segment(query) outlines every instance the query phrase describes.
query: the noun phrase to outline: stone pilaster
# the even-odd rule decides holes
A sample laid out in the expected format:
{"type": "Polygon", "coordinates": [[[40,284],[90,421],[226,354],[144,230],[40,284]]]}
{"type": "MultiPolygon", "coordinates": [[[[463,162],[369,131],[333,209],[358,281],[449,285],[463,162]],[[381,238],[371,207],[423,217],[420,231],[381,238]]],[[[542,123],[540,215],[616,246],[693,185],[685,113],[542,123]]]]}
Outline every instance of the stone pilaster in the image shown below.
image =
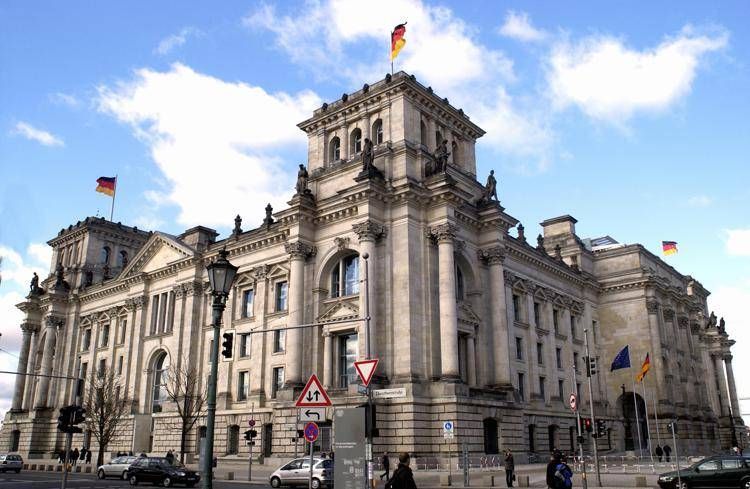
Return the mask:
{"type": "Polygon", "coordinates": [[[476,347],[476,336],[472,334],[468,336],[466,340],[467,344],[467,375],[468,385],[471,387],[477,387],[477,376],[476,347]]]}
{"type": "Polygon", "coordinates": [[[494,374],[493,383],[496,387],[507,388],[512,388],[510,376],[510,360],[505,287],[503,262],[505,257],[505,250],[500,245],[478,251],[478,258],[489,266],[489,276],[491,319],[490,329],[493,342],[493,352],[494,374]]]}
{"type": "Polygon", "coordinates": [[[714,367],[714,371],[716,375],[716,379],[718,383],[718,394],[721,411],[720,416],[729,415],[730,401],[727,397],[728,395],[726,378],[724,372],[723,357],[717,354],[712,354],[711,356],[714,367]]]}
{"type": "Polygon", "coordinates": [[[740,418],[740,413],[741,413],[738,400],[734,375],[733,373],[732,360],[733,359],[732,355],[725,355],[723,358],[726,369],[728,387],[733,417],[740,418]]]}
{"type": "Polygon", "coordinates": [[[438,245],[439,277],[439,311],[441,359],[441,379],[457,382],[460,378],[458,356],[457,305],[456,301],[455,280],[454,243],[457,230],[455,225],[447,223],[430,228],[430,233],[438,245]]]}
{"type": "MultiPolygon", "coordinates": [[[[315,253],[315,248],[301,241],[285,244],[286,251],[290,256],[290,265],[288,309],[288,326],[296,326],[304,323],[304,269],[306,259],[315,253]]],[[[287,342],[285,378],[285,385],[292,387],[302,384],[302,331],[298,329],[290,329],[287,333],[287,342]]]]}
{"type": "Polygon", "coordinates": [[[667,370],[664,364],[663,359],[661,331],[658,314],[659,310],[659,303],[655,300],[651,299],[646,301],[646,307],[648,315],[648,321],[651,341],[651,345],[653,353],[651,361],[653,362],[655,376],[657,387],[657,395],[658,399],[668,400],[669,396],[665,390],[664,381],[664,375],[667,370]]]}
{"type": "Polygon", "coordinates": [[[377,338],[383,338],[383,327],[378,321],[377,282],[378,284],[377,274],[378,264],[376,250],[377,241],[387,235],[387,230],[384,226],[370,220],[352,225],[353,231],[359,236],[360,250],[360,276],[364,279],[365,267],[365,261],[362,257],[367,253],[368,261],[369,288],[366,284],[365,290],[360,290],[360,309],[363,319],[366,313],[366,305],[365,301],[366,293],[369,301],[370,329],[370,358],[377,358],[377,338]]]}
{"type": "Polygon", "coordinates": [[[332,343],[331,334],[328,332],[324,332],[323,335],[324,340],[323,349],[323,362],[324,366],[323,375],[323,383],[325,388],[329,388],[332,387],[333,371],[333,365],[332,358],[333,354],[332,349],[332,343]]]}
{"type": "Polygon", "coordinates": [[[35,408],[42,408],[47,407],[50,381],[49,377],[52,373],[53,362],[55,350],[57,331],[64,325],[64,318],[56,316],[47,316],[45,319],[45,334],[46,334],[43,353],[41,371],[41,377],[38,384],[38,389],[36,397],[35,408]]]}
{"type": "Polygon", "coordinates": [[[23,400],[27,379],[26,375],[28,366],[32,333],[38,329],[38,327],[29,323],[22,323],[20,327],[22,331],[22,341],[17,370],[19,374],[16,378],[15,386],[11,409],[14,411],[22,411],[23,400]]]}

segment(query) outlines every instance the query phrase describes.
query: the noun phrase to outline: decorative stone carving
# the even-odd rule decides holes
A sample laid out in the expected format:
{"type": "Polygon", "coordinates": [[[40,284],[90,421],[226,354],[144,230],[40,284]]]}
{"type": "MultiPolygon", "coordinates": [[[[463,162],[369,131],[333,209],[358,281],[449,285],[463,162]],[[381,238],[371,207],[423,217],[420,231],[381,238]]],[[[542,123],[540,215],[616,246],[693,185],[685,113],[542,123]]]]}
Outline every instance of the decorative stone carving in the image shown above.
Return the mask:
{"type": "Polygon", "coordinates": [[[429,228],[428,235],[430,237],[438,243],[443,242],[448,242],[454,240],[458,231],[458,227],[451,223],[447,223],[439,225],[429,228]]]}
{"type": "Polygon", "coordinates": [[[337,237],[333,239],[336,246],[339,251],[343,251],[349,247],[350,239],[349,237],[337,237]]]}
{"type": "Polygon", "coordinates": [[[265,208],[265,217],[263,221],[263,225],[265,225],[267,229],[268,228],[274,223],[274,219],[272,215],[273,209],[270,203],[269,202],[265,208]]]}
{"type": "Polygon", "coordinates": [[[717,318],[714,312],[712,310],[706,324],[706,329],[708,329],[717,325],[717,318]]]}
{"type": "Polygon", "coordinates": [[[45,326],[48,328],[60,328],[63,326],[64,322],[64,318],[57,316],[48,315],[45,319],[45,326]]]}
{"type": "Polygon", "coordinates": [[[722,333],[726,332],[725,331],[725,321],[723,317],[721,317],[719,321],[718,330],[722,333]]]}
{"type": "Polygon", "coordinates": [[[186,296],[200,295],[204,293],[207,289],[201,282],[193,281],[195,282],[190,282],[183,284],[183,289],[186,296]]]}
{"type": "Polygon", "coordinates": [[[360,241],[372,240],[377,241],[387,235],[387,228],[383,225],[368,219],[367,221],[353,224],[352,227],[354,233],[358,235],[360,241]]]}
{"type": "Polygon", "coordinates": [[[291,259],[300,259],[304,260],[308,257],[314,255],[317,251],[315,247],[301,241],[298,241],[290,243],[289,242],[285,243],[285,250],[287,254],[289,254],[291,259]]]}
{"type": "Polygon", "coordinates": [[[39,331],[39,325],[28,322],[25,322],[21,323],[20,328],[24,334],[25,333],[31,334],[39,331]]]}
{"type": "Polygon", "coordinates": [[[243,232],[241,226],[242,222],[242,218],[239,214],[235,217],[234,221],[235,225],[232,234],[236,236],[238,236],[243,232]]]}
{"type": "Polygon", "coordinates": [[[505,251],[503,247],[497,246],[489,248],[477,250],[477,256],[478,260],[488,265],[502,264],[505,258],[505,251]]]}
{"type": "Polygon", "coordinates": [[[255,281],[260,281],[264,280],[267,276],[270,270],[270,265],[260,265],[251,269],[250,273],[252,277],[253,277],[255,281]]]}
{"type": "Polygon", "coordinates": [[[308,187],[309,174],[304,164],[299,164],[299,168],[298,173],[296,185],[296,195],[301,196],[310,194],[311,192],[308,187]]]}
{"type": "Polygon", "coordinates": [[[554,250],[554,258],[561,261],[562,259],[561,249],[561,245],[559,243],[555,245],[554,250]]]}
{"type": "Polygon", "coordinates": [[[646,305],[647,310],[649,314],[656,314],[658,313],[659,305],[658,301],[654,300],[647,300],[646,305]]]}
{"type": "Polygon", "coordinates": [[[674,319],[675,313],[673,309],[669,308],[664,308],[663,313],[664,320],[668,321],[672,321],[674,319]]]}
{"type": "Polygon", "coordinates": [[[172,289],[175,295],[175,299],[180,299],[184,297],[184,289],[181,284],[173,287],[172,289]]]}
{"type": "Polygon", "coordinates": [[[537,245],[536,249],[542,252],[546,253],[546,251],[544,247],[544,238],[540,233],[537,238],[537,245]]]}
{"type": "Polygon", "coordinates": [[[378,178],[383,179],[384,177],[383,173],[374,165],[374,159],[375,157],[373,143],[369,138],[365,138],[362,150],[362,171],[355,177],[355,181],[361,181],[367,179],[378,178]]]}
{"type": "Polygon", "coordinates": [[[518,240],[522,242],[522,243],[526,243],[525,233],[525,229],[521,222],[517,225],[518,239],[518,240]]]}
{"type": "Polygon", "coordinates": [[[681,328],[687,328],[689,323],[689,320],[687,316],[679,316],[677,319],[677,323],[680,329],[681,328]]]}

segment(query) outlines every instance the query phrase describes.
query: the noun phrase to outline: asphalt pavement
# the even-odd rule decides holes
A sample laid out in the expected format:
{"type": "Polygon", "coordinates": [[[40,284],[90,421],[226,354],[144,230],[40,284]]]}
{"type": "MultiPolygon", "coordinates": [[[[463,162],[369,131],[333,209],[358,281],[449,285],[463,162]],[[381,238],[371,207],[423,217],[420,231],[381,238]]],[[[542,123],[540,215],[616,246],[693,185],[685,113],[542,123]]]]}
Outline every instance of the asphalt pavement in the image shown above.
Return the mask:
{"type": "MultiPolygon", "coordinates": [[[[61,488],[62,473],[56,472],[45,472],[23,471],[19,474],[11,473],[0,473],[0,489],[10,488],[15,489],[57,489],[61,488]]],[[[110,479],[100,480],[93,474],[69,474],[66,488],[75,489],[125,489],[131,487],[128,482],[117,479],[110,479]]],[[[238,489],[242,487],[251,487],[256,489],[270,488],[270,484],[263,482],[231,481],[215,480],[213,486],[217,489],[238,489]]],[[[139,487],[154,487],[150,484],[139,484],[139,487]]]]}

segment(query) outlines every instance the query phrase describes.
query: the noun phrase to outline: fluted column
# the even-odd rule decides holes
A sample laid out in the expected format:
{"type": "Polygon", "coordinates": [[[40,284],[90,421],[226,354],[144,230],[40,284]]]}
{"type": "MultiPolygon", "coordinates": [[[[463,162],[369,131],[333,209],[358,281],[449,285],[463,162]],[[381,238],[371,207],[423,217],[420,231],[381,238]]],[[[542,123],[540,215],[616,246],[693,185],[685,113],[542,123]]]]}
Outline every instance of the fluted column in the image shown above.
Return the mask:
{"type": "MultiPolygon", "coordinates": [[[[366,308],[365,295],[368,291],[370,315],[370,358],[377,358],[377,346],[378,340],[384,332],[384,329],[378,321],[378,304],[376,300],[377,282],[378,284],[376,245],[377,241],[386,234],[386,228],[382,225],[370,220],[356,224],[352,226],[354,232],[358,235],[360,244],[360,264],[359,268],[360,278],[364,278],[365,261],[362,257],[367,253],[368,259],[369,288],[359,288],[361,317],[365,317],[366,308]]],[[[365,356],[363,351],[361,357],[365,356]]]]}
{"type": "MultiPolygon", "coordinates": [[[[39,345],[39,341],[40,329],[33,330],[30,352],[27,362],[27,372],[33,372],[35,367],[35,362],[39,345]]],[[[35,377],[28,377],[27,379],[28,383],[24,393],[22,409],[25,410],[30,410],[32,407],[32,401],[34,393],[34,388],[36,384],[35,377]]]]}
{"type": "Polygon", "coordinates": [[[27,378],[25,374],[27,373],[28,364],[31,342],[31,337],[34,330],[34,326],[28,323],[21,324],[22,334],[22,341],[17,370],[19,374],[16,378],[15,386],[11,409],[14,411],[18,411],[22,410],[22,405],[27,378]]]}
{"type": "Polygon", "coordinates": [[[467,337],[466,345],[467,343],[467,375],[468,385],[472,387],[477,387],[477,374],[476,353],[475,355],[476,348],[476,344],[475,346],[476,339],[475,335],[471,335],[467,337]]]}
{"type": "Polygon", "coordinates": [[[725,355],[723,359],[725,364],[730,400],[732,411],[733,417],[738,418],[740,417],[740,409],[737,394],[735,380],[733,372],[732,361],[732,355],[725,355]]]}
{"type": "Polygon", "coordinates": [[[653,354],[650,359],[654,366],[654,374],[657,386],[657,400],[664,399],[669,401],[669,396],[665,390],[664,381],[664,376],[668,369],[665,368],[663,359],[661,331],[658,314],[659,310],[659,302],[653,300],[647,300],[646,304],[651,343],[653,354]]]}
{"type": "Polygon", "coordinates": [[[62,327],[64,321],[61,317],[49,316],[45,320],[45,326],[46,334],[43,353],[41,371],[42,376],[39,381],[35,405],[36,408],[42,408],[47,406],[50,381],[49,374],[51,376],[56,342],[57,329],[62,327]]]}
{"type": "MultiPolygon", "coordinates": [[[[313,247],[301,241],[285,244],[286,251],[290,256],[290,273],[288,287],[288,326],[297,326],[304,323],[304,268],[306,258],[315,252],[313,247]]],[[[292,387],[302,383],[302,329],[290,329],[287,333],[287,340],[285,384],[292,387]]]]}
{"type": "Polygon", "coordinates": [[[505,255],[504,249],[500,246],[496,246],[478,251],[478,258],[489,266],[489,280],[490,292],[489,296],[491,313],[490,321],[491,321],[490,329],[493,340],[494,380],[494,386],[511,386],[510,373],[510,359],[507,318],[505,284],[503,263],[505,255]]]}
{"type": "Polygon", "coordinates": [[[456,381],[460,380],[460,375],[458,361],[458,345],[457,308],[455,284],[454,241],[457,230],[455,225],[448,223],[431,228],[431,234],[438,244],[439,278],[439,312],[441,359],[441,379],[450,380],[456,381]]]}
{"type": "Polygon", "coordinates": [[[324,332],[323,335],[324,341],[323,362],[324,366],[323,377],[323,383],[325,388],[329,388],[332,387],[333,372],[332,351],[332,345],[331,334],[328,332],[324,332]]]}

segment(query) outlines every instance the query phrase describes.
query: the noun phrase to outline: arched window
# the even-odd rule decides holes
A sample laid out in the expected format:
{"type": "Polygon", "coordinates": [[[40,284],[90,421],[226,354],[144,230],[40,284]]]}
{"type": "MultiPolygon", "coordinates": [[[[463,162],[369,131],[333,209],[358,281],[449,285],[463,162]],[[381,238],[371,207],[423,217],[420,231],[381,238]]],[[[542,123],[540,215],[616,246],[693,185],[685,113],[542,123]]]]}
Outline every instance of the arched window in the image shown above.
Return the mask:
{"type": "Polygon", "coordinates": [[[109,247],[108,246],[104,246],[101,251],[101,263],[105,265],[109,264],[111,251],[109,247]]]}
{"type": "Polygon", "coordinates": [[[457,142],[454,140],[451,145],[452,156],[454,164],[455,163],[460,163],[459,148],[457,142]]]}
{"type": "Polygon", "coordinates": [[[354,155],[362,151],[362,130],[358,128],[353,130],[350,136],[350,155],[354,155]]]}
{"type": "Polygon", "coordinates": [[[455,276],[456,298],[457,301],[464,301],[464,278],[460,268],[457,264],[455,267],[455,276]]]}
{"type": "Polygon", "coordinates": [[[237,425],[231,425],[228,429],[227,454],[230,455],[234,455],[238,454],[239,448],[239,433],[240,427],[237,425]]]}
{"type": "Polygon", "coordinates": [[[484,440],[484,450],[485,454],[499,454],[498,439],[498,425],[496,420],[492,418],[487,418],[483,420],[484,440]]]}
{"type": "Polygon", "coordinates": [[[427,136],[427,129],[425,124],[423,120],[420,123],[420,141],[422,145],[426,146],[428,145],[427,136]]]}
{"type": "Polygon", "coordinates": [[[340,140],[338,137],[334,137],[330,142],[329,155],[330,162],[332,163],[340,160],[340,140]]]}
{"type": "Polygon", "coordinates": [[[373,144],[378,145],[383,143],[383,124],[381,119],[377,119],[372,126],[372,132],[373,144]]]}
{"type": "Polygon", "coordinates": [[[127,265],[128,261],[128,255],[127,251],[123,250],[122,249],[119,253],[118,260],[118,267],[122,267],[123,268],[127,265]]]}
{"type": "Polygon", "coordinates": [[[161,352],[154,360],[152,388],[152,412],[162,412],[162,407],[166,400],[167,395],[166,391],[167,373],[169,366],[166,352],[161,352]]]}
{"type": "Polygon", "coordinates": [[[331,297],[339,297],[357,294],[359,293],[359,256],[355,254],[346,256],[337,262],[331,272],[331,297]]]}

